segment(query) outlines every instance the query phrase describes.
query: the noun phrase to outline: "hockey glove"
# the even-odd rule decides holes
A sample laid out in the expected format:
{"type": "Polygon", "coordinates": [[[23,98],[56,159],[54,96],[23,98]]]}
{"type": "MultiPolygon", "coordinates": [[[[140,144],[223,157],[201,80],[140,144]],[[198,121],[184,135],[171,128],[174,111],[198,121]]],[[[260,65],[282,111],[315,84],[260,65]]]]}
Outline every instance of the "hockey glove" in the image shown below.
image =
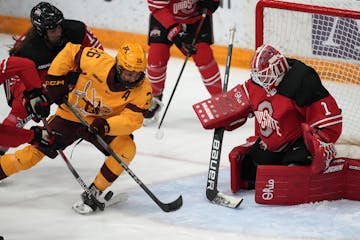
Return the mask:
{"type": "Polygon", "coordinates": [[[106,119],[100,118],[96,118],[89,126],[89,130],[86,126],[79,128],[78,133],[79,137],[80,137],[90,142],[93,142],[96,138],[94,134],[98,134],[100,137],[104,137],[110,131],[110,127],[106,119]]]}
{"type": "Polygon", "coordinates": [[[47,75],[46,78],[46,82],[47,94],[49,98],[52,103],[56,103],[57,105],[61,105],[67,97],[69,93],[74,87],[76,83],[79,76],[79,73],[75,72],[70,72],[65,76],[60,76],[47,75]]]}
{"type": "Polygon", "coordinates": [[[53,131],[49,134],[47,130],[41,127],[37,126],[30,127],[32,128],[30,129],[34,131],[34,137],[30,143],[29,141],[30,144],[44,148],[49,148],[49,150],[54,151],[62,148],[63,145],[62,138],[61,134],[58,133],[53,131]]]}
{"type": "Polygon", "coordinates": [[[37,88],[30,91],[25,90],[24,93],[24,105],[27,111],[28,115],[34,114],[33,115],[38,119],[33,119],[36,120],[43,118],[46,118],[50,113],[50,103],[48,98],[45,94],[45,89],[37,88]]]}
{"type": "Polygon", "coordinates": [[[183,29],[182,25],[177,24],[177,25],[170,27],[167,37],[169,41],[173,42],[182,53],[188,56],[190,56],[196,53],[197,52],[197,48],[192,44],[193,37],[189,34],[183,29]]]}
{"type": "Polygon", "coordinates": [[[336,151],[333,143],[328,143],[327,140],[328,138],[318,130],[314,128],[309,126],[306,122],[300,125],[302,128],[304,141],[307,148],[312,156],[312,160],[311,169],[313,173],[319,173],[326,170],[329,166],[331,162],[336,156],[336,151]]]}
{"type": "Polygon", "coordinates": [[[220,0],[200,0],[199,2],[198,0],[198,5],[200,9],[205,9],[205,8],[212,13],[213,13],[217,10],[218,6],[219,8],[220,0]]]}

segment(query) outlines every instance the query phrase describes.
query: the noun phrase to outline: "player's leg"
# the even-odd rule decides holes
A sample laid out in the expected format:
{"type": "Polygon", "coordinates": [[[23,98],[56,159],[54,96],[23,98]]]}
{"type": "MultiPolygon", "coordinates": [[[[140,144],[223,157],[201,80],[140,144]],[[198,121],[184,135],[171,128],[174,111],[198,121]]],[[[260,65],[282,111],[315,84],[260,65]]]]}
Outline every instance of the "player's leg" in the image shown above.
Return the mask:
{"type": "MultiPolygon", "coordinates": [[[[124,170],[120,164],[110,155],[105,161],[90,187],[90,191],[91,190],[95,197],[99,197],[121,174],[124,170]]],[[[131,136],[118,136],[109,143],[109,146],[126,165],[130,164],[134,157],[136,152],[136,146],[131,136]]],[[[86,192],[83,192],[81,196],[82,200],[82,203],[76,203],[77,207],[82,204],[86,205],[94,211],[97,209],[97,205],[87,196],[86,192]]]]}
{"type": "MultiPolygon", "coordinates": [[[[7,117],[3,120],[3,124],[9,126],[15,126],[23,128],[22,127],[31,119],[27,119],[28,114],[27,113],[25,108],[23,104],[23,94],[19,92],[20,91],[26,88],[20,83],[17,83],[14,85],[20,89],[18,90],[13,89],[13,86],[9,89],[15,91],[13,96],[9,102],[10,104],[11,102],[11,110],[7,117]]],[[[8,148],[0,146],[0,155],[4,155],[7,152],[8,148]]],[[[12,93],[7,93],[10,94],[12,93]]]]}
{"type": "MultiPolygon", "coordinates": [[[[0,159],[0,179],[3,179],[20,171],[28,169],[34,166],[46,155],[51,158],[55,158],[57,156],[57,152],[55,150],[45,147],[38,146],[37,147],[30,145],[22,149],[16,151],[15,153],[3,155],[0,159]]],[[[75,129],[79,126],[81,126],[81,124],[65,120],[59,117],[55,117],[49,121],[49,125],[52,130],[57,132],[62,135],[63,143],[64,148],[72,143],[78,139],[75,129]]]]}
{"type": "MultiPolygon", "coordinates": [[[[198,37],[196,46],[197,50],[196,54],[192,55],[194,61],[202,77],[202,80],[209,93],[213,96],[222,92],[222,88],[221,77],[218,65],[213,55],[213,52],[210,46],[214,42],[213,31],[213,24],[211,16],[207,16],[201,29],[200,33],[198,37]]],[[[198,22],[189,26],[189,29],[194,35],[196,30],[198,22]]]]}
{"type": "Polygon", "coordinates": [[[162,94],[165,86],[167,67],[168,61],[170,57],[170,47],[172,44],[167,38],[167,31],[151,14],[149,24],[148,41],[149,47],[147,69],[147,76],[151,84],[153,91],[153,98],[152,105],[148,111],[144,113],[145,121],[152,122],[156,121],[157,114],[160,112],[162,104],[162,94]]]}
{"type": "Polygon", "coordinates": [[[202,77],[202,80],[205,86],[211,96],[222,93],[221,77],[218,65],[214,58],[213,53],[208,43],[198,43],[196,45],[197,49],[197,53],[192,56],[197,67],[202,77]]]}

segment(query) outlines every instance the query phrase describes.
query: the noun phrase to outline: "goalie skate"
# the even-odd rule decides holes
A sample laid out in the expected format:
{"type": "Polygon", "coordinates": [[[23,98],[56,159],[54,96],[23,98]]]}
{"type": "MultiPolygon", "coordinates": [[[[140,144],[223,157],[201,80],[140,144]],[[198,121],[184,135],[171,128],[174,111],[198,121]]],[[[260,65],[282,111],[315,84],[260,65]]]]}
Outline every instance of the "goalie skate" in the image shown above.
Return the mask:
{"type": "MultiPolygon", "coordinates": [[[[128,194],[126,193],[120,193],[113,196],[108,200],[105,200],[106,196],[104,199],[99,199],[100,201],[105,203],[105,208],[107,208],[114,205],[122,203],[127,201],[128,197],[128,194]]],[[[93,213],[94,211],[90,206],[86,204],[82,201],[77,201],[72,207],[72,208],[75,212],[79,214],[86,215],[93,213]]]]}

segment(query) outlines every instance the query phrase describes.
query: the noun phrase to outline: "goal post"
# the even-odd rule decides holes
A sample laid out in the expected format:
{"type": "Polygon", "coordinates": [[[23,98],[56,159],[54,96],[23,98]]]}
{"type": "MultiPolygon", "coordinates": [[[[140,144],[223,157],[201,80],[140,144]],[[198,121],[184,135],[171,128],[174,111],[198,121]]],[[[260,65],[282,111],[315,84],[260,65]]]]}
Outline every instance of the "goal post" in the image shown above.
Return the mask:
{"type": "Polygon", "coordinates": [[[255,23],[256,33],[255,40],[257,48],[264,43],[272,45],[287,57],[296,58],[302,61],[316,69],[323,83],[329,91],[335,98],[342,110],[343,118],[343,131],[337,144],[343,144],[356,146],[360,146],[360,1],[356,0],[303,0],[291,1],[261,0],[257,3],[256,10],[256,19],[255,23]]]}

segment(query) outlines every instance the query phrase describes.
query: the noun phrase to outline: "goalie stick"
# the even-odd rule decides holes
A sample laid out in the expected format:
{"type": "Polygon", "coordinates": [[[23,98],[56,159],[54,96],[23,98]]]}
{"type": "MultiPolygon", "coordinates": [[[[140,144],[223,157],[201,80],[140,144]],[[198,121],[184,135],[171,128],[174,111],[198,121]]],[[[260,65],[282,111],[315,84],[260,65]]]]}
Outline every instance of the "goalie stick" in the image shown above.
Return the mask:
{"type": "MultiPolygon", "coordinates": [[[[221,153],[223,137],[225,128],[215,128],[214,133],[212,144],[210,160],[207,181],[206,195],[208,199],[213,203],[232,208],[236,208],[240,205],[243,200],[242,198],[237,198],[230,196],[224,194],[218,191],[217,186],[218,177],[220,162],[221,153]]],[[[227,88],[229,75],[231,60],[233,44],[234,35],[236,30],[235,25],[229,29],[230,34],[229,35],[228,53],[227,55],[225,72],[223,89],[223,93],[227,91],[227,88]]]]}
{"type": "MultiPolygon", "coordinates": [[[[98,142],[105,150],[107,152],[120,164],[123,168],[134,180],[149,196],[163,211],[167,212],[176,211],[182,206],[183,202],[181,194],[176,200],[175,200],[169,203],[164,203],[159,200],[146,186],[132,171],[120,158],[109,146],[98,134],[94,133],[93,133],[95,136],[98,142]]],[[[73,106],[65,99],[64,98],[64,102],[71,112],[79,119],[81,123],[89,129],[90,129],[89,125],[80,114],[77,110],[75,110],[73,106]]]]}

